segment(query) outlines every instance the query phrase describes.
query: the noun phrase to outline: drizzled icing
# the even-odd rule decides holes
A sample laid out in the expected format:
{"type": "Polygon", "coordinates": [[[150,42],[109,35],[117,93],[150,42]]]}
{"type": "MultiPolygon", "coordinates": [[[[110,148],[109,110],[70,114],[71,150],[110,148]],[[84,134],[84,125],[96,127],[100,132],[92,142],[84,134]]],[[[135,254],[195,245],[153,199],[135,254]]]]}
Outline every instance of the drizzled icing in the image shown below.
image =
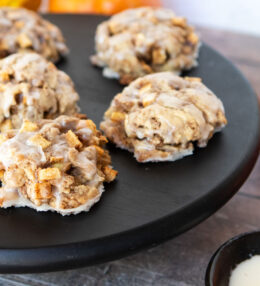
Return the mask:
{"type": "Polygon", "coordinates": [[[46,157],[41,147],[42,146],[36,146],[31,144],[28,140],[31,137],[36,133],[17,133],[17,135],[3,143],[0,147],[0,154],[1,162],[4,166],[6,170],[7,169],[11,166],[17,164],[19,164],[19,159],[20,161],[19,155],[23,155],[26,160],[27,157],[27,159],[32,161],[38,166],[45,163],[46,161],[46,157]]]}

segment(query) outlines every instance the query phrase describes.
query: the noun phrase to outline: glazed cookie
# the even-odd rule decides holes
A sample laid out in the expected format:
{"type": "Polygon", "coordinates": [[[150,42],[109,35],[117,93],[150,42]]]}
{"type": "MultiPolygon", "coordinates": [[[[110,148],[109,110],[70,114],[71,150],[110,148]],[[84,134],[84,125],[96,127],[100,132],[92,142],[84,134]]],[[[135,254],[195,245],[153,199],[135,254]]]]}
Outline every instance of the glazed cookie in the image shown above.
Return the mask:
{"type": "Polygon", "coordinates": [[[68,50],[64,42],[64,39],[61,32],[58,27],[45,20],[39,15],[31,11],[21,8],[2,7],[4,8],[0,8],[0,59],[14,53],[22,51],[34,51],[40,54],[49,60],[56,62],[61,56],[66,54],[68,50]]]}
{"type": "Polygon", "coordinates": [[[69,76],[63,72],[58,70],[53,63],[49,62],[39,55],[35,53],[17,53],[0,60],[0,131],[2,132],[8,129],[21,127],[23,119],[27,119],[31,121],[36,121],[43,118],[54,118],[62,114],[73,115],[78,111],[77,102],[79,97],[69,76]]]}
{"type": "Polygon", "coordinates": [[[103,182],[110,182],[114,180],[117,172],[112,169],[110,165],[111,161],[108,152],[102,148],[107,141],[96,128],[95,124],[90,120],[83,120],[75,117],[61,116],[54,120],[42,120],[37,123],[28,121],[24,121],[20,130],[10,130],[5,133],[0,134],[0,175],[2,183],[2,187],[0,190],[0,206],[4,208],[12,206],[19,207],[27,206],[35,209],[38,211],[45,211],[49,210],[58,212],[63,215],[72,214],[76,214],[83,211],[88,211],[92,205],[100,199],[103,191],[103,182]]]}
{"type": "Polygon", "coordinates": [[[164,72],[145,76],[134,81],[119,94],[115,96],[109,108],[105,113],[104,120],[101,124],[101,128],[109,139],[119,147],[126,149],[134,153],[134,155],[139,162],[155,161],[174,161],[192,153],[195,141],[199,147],[205,147],[215,131],[220,131],[227,123],[222,102],[203,84],[199,78],[181,78],[169,72],[164,72]]]}
{"type": "Polygon", "coordinates": [[[139,77],[152,73],[166,71],[171,71],[178,75],[183,70],[187,70],[197,65],[196,59],[198,55],[199,43],[199,38],[194,32],[192,27],[188,25],[185,18],[178,17],[170,10],[163,8],[153,8],[146,7],[127,10],[112,17],[98,26],[95,39],[96,45],[96,55],[92,56],[91,60],[93,64],[104,68],[103,71],[104,76],[118,78],[122,84],[127,84],[139,77]]]}

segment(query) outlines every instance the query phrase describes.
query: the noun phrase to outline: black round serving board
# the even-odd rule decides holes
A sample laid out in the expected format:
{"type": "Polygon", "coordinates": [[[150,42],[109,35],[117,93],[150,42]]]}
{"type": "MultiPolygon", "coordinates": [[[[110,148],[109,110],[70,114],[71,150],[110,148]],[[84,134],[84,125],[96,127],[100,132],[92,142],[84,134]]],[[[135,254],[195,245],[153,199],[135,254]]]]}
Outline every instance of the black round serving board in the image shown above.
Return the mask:
{"type": "MultiPolygon", "coordinates": [[[[28,208],[12,209],[0,209],[0,273],[18,273],[51,271],[72,268],[99,263],[129,255],[142,249],[153,246],[173,237],[191,228],[212,214],[233,196],[248,176],[258,155],[259,135],[259,115],[257,99],[249,84],[237,69],[226,59],[204,43],[200,49],[199,66],[184,75],[201,77],[206,85],[223,101],[229,125],[221,133],[215,134],[205,149],[195,149],[195,154],[175,162],[153,163],[137,163],[132,154],[109,145],[113,165],[119,172],[117,181],[105,186],[106,190],[101,199],[88,213],[65,217],[54,213],[40,213],[28,208]]],[[[104,78],[100,69],[91,66],[89,57],[94,51],[94,36],[96,25],[105,19],[101,16],[79,15],[50,15],[45,17],[59,26],[63,32],[71,53],[57,65],[58,67],[68,73],[74,81],[81,98],[80,103],[81,110],[99,125],[103,115],[114,95],[124,88],[115,81],[104,78]]]]}

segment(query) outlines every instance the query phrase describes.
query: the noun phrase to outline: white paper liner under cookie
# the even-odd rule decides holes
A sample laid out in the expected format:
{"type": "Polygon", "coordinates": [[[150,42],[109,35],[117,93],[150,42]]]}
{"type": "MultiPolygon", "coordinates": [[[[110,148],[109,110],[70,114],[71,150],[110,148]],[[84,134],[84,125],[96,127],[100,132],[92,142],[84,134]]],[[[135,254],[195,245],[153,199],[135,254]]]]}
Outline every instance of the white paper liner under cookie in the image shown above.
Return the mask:
{"type": "MultiPolygon", "coordinates": [[[[71,209],[64,209],[54,208],[50,206],[47,204],[42,204],[41,206],[37,206],[20,194],[19,195],[17,199],[9,200],[5,200],[2,205],[2,208],[15,207],[29,207],[36,210],[37,211],[43,211],[41,212],[50,211],[57,212],[64,216],[73,214],[75,215],[81,212],[85,212],[89,211],[92,206],[97,202],[99,201],[101,196],[104,191],[104,187],[102,184],[98,189],[99,191],[99,195],[94,198],[89,200],[84,204],[78,207],[71,209]]],[[[18,192],[15,189],[14,192],[18,192]]]]}

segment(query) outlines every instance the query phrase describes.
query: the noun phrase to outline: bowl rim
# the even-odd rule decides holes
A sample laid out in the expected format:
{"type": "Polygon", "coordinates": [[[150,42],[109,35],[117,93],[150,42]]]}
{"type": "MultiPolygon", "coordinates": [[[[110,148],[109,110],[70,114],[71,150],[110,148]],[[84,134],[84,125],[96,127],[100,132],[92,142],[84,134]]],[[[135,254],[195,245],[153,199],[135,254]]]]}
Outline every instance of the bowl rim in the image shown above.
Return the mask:
{"type": "Polygon", "coordinates": [[[259,234],[260,236],[260,230],[255,230],[257,231],[251,231],[239,234],[229,239],[222,244],[220,246],[214,253],[211,258],[208,264],[205,275],[205,286],[214,286],[213,283],[213,275],[215,271],[215,267],[218,260],[223,250],[230,245],[236,241],[245,237],[252,235],[259,234]]]}

